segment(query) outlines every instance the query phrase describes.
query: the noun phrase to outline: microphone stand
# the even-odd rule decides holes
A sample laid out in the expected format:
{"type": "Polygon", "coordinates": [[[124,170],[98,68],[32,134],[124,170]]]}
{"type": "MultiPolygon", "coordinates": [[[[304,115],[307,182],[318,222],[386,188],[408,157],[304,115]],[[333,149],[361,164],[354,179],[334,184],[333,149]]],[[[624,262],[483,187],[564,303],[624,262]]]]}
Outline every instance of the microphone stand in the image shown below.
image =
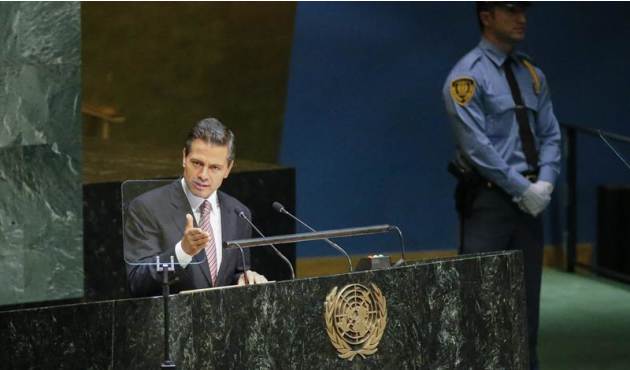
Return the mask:
{"type": "MultiPolygon", "coordinates": [[[[289,212],[278,202],[274,202],[272,206],[277,212],[287,215],[291,218],[299,223],[305,227],[312,232],[318,232],[307,224],[289,212]]],[[[350,272],[353,272],[353,268],[351,259],[347,252],[336,243],[328,238],[321,239],[340,252],[346,257],[348,264],[350,272]]]]}
{"type": "MultiPolygon", "coordinates": [[[[346,258],[348,263],[348,267],[350,272],[353,272],[353,268],[351,259],[347,252],[336,243],[331,240],[327,238],[322,240],[326,241],[325,242],[334,248],[342,253],[346,258]]],[[[316,232],[316,230],[301,220],[289,213],[285,210],[283,208],[285,214],[289,215],[292,218],[297,221],[302,225],[312,232],[316,232]]]]}
{"type": "Polygon", "coordinates": [[[406,262],[405,251],[405,243],[403,235],[401,230],[397,226],[393,225],[389,227],[390,232],[392,230],[396,231],[400,241],[401,251],[401,257],[393,266],[393,267],[397,267],[402,265],[406,262]]]}
{"type": "MultiPolygon", "coordinates": [[[[290,261],[271,243],[268,244],[273,250],[289,267],[291,276],[291,280],[295,280],[295,274],[294,269],[290,261]]],[[[241,211],[237,214],[246,221],[262,238],[266,238],[262,232],[245,216],[244,212],[241,211]]],[[[242,254],[242,247],[236,242],[236,246],[240,249],[242,254]]]]}
{"type": "Polygon", "coordinates": [[[175,270],[175,266],[174,258],[172,255],[170,263],[167,262],[161,263],[159,255],[156,258],[156,270],[162,273],[162,284],[163,288],[162,290],[164,318],[164,360],[161,364],[160,369],[176,369],[176,364],[170,359],[169,340],[169,325],[170,321],[169,308],[170,286],[169,277],[169,271],[174,272],[175,270]]]}
{"type": "Polygon", "coordinates": [[[240,251],[242,264],[243,270],[243,275],[244,283],[245,285],[249,285],[249,280],[247,276],[246,266],[246,262],[243,248],[239,245],[237,243],[237,246],[240,251]]]}

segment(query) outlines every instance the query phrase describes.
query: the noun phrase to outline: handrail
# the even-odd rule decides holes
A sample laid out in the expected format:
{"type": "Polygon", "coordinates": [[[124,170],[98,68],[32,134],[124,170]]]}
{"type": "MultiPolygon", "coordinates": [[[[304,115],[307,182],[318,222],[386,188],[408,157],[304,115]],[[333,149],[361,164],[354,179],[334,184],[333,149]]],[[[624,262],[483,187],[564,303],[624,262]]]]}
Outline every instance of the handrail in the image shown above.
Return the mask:
{"type": "MultiPolygon", "coordinates": [[[[585,267],[584,265],[577,262],[576,254],[577,246],[577,214],[578,210],[577,197],[577,133],[585,134],[597,137],[603,140],[618,156],[625,164],[625,161],[607,141],[606,138],[630,145],[630,137],[624,136],[619,134],[607,132],[597,129],[566,123],[560,123],[561,127],[566,130],[563,150],[566,163],[566,177],[567,191],[565,199],[566,215],[565,229],[566,237],[566,270],[569,272],[575,272],[575,266],[585,267]]],[[[591,265],[591,271],[602,270],[591,265]]],[[[630,280],[630,276],[625,278],[630,280]]]]}
{"type": "Polygon", "coordinates": [[[567,129],[572,129],[577,131],[583,133],[598,137],[602,135],[613,140],[630,144],[630,137],[597,129],[592,128],[588,127],[585,127],[578,125],[566,123],[560,123],[560,126],[567,129]]]}

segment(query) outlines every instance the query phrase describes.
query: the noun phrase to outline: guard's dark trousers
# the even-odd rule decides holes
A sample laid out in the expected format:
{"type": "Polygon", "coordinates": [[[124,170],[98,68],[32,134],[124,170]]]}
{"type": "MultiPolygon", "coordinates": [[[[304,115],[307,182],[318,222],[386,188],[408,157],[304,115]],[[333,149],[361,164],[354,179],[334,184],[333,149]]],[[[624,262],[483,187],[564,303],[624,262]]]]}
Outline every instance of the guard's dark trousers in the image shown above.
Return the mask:
{"type": "Polygon", "coordinates": [[[541,216],[534,217],[520,210],[518,206],[509,195],[496,187],[490,188],[482,187],[473,201],[471,215],[461,220],[461,241],[460,252],[465,254],[506,250],[521,250],[523,254],[526,295],[530,361],[530,369],[538,369],[538,360],[536,347],[539,319],[539,309],[543,246],[543,228],[541,216]]]}

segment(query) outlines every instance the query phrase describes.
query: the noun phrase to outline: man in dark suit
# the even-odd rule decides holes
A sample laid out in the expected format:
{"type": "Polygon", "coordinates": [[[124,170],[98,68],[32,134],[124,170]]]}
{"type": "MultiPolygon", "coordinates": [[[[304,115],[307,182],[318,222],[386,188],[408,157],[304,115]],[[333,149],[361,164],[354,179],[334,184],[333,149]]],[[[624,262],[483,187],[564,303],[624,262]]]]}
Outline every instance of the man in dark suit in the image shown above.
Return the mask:
{"type": "Polygon", "coordinates": [[[157,255],[163,263],[174,257],[176,264],[171,292],[237,284],[266,282],[265,277],[249,270],[249,251],[245,251],[244,262],[239,250],[221,248],[223,240],[251,238],[251,226],[238,216],[242,212],[251,219],[250,210],[236,199],[218,190],[224,179],[228,177],[234,162],[234,134],[215,118],[206,118],[197,123],[190,131],[183,150],[183,177],[167,185],[141,195],[130,203],[124,225],[124,249],[127,266],[128,279],[132,296],[160,295],[162,279],[154,264],[157,255]]]}

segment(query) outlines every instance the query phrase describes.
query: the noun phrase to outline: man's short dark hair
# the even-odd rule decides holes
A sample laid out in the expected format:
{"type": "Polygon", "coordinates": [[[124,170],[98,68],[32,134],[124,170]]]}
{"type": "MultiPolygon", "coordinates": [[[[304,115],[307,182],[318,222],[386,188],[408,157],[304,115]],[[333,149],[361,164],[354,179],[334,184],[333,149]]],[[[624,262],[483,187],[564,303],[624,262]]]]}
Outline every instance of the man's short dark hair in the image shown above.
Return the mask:
{"type": "Polygon", "coordinates": [[[487,2],[477,1],[476,4],[476,12],[477,18],[481,32],[482,32],[484,31],[484,27],[480,14],[483,11],[487,11],[491,9],[487,6],[487,2]]]}
{"type": "Polygon", "coordinates": [[[224,125],[217,119],[212,117],[211,117],[200,120],[193,126],[188,135],[185,144],[185,156],[190,153],[192,142],[197,139],[200,139],[209,144],[220,146],[227,146],[228,150],[228,161],[233,161],[235,157],[234,145],[235,138],[233,132],[224,125]]]}

